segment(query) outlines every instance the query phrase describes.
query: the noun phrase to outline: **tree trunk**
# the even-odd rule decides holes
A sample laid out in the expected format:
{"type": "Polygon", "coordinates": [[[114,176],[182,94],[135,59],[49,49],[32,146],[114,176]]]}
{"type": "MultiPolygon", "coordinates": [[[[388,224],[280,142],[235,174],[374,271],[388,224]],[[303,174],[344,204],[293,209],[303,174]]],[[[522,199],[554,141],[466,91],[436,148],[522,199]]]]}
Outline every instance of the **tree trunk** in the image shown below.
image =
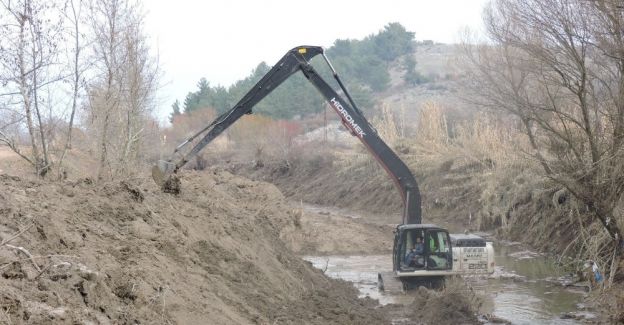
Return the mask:
{"type": "Polygon", "coordinates": [[[24,107],[28,130],[31,142],[32,150],[32,154],[35,170],[38,176],[41,166],[41,161],[36,140],[35,128],[32,116],[32,110],[30,98],[30,93],[27,81],[27,73],[25,67],[26,62],[24,58],[25,54],[24,52],[25,42],[25,30],[26,18],[22,18],[20,21],[20,30],[19,37],[20,37],[18,54],[19,76],[19,83],[20,93],[24,102],[24,107]]]}
{"type": "Polygon", "coordinates": [[[104,178],[104,174],[107,162],[107,152],[108,130],[110,121],[110,114],[107,106],[105,114],[100,141],[100,162],[98,174],[98,180],[102,180],[104,178]]]}
{"type": "MultiPolygon", "coordinates": [[[[33,85],[32,91],[34,108],[37,119],[38,120],[39,132],[43,155],[43,161],[42,165],[37,172],[38,176],[44,177],[47,172],[50,163],[47,148],[47,144],[45,136],[44,128],[39,107],[38,96],[38,79],[37,73],[38,69],[37,67],[41,62],[37,62],[37,56],[36,45],[33,44],[32,54],[33,56],[33,69],[32,73],[33,85]]],[[[34,38],[34,32],[33,35],[34,38]]]]}

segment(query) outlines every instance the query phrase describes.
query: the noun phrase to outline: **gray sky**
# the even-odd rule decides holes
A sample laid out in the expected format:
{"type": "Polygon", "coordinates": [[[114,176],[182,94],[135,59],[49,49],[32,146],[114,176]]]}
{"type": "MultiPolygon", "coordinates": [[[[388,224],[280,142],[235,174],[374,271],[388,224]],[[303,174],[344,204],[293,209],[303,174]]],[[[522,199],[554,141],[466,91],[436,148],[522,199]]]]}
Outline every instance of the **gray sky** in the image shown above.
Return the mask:
{"type": "Polygon", "coordinates": [[[233,0],[202,1],[182,0],[150,0],[144,2],[147,13],[147,31],[151,38],[153,49],[158,52],[161,66],[164,72],[160,97],[159,117],[165,118],[170,111],[171,104],[178,98],[182,103],[188,91],[195,91],[197,81],[203,76],[214,86],[219,84],[227,87],[237,80],[246,77],[262,60],[272,66],[288,50],[299,45],[317,45],[328,47],[337,39],[359,39],[379,31],[389,22],[399,22],[410,31],[415,32],[418,40],[430,39],[438,42],[453,43],[458,41],[460,30],[466,27],[476,30],[481,29],[481,13],[486,0],[397,0],[351,1],[325,0],[307,1],[267,0],[255,1],[233,0]]]}

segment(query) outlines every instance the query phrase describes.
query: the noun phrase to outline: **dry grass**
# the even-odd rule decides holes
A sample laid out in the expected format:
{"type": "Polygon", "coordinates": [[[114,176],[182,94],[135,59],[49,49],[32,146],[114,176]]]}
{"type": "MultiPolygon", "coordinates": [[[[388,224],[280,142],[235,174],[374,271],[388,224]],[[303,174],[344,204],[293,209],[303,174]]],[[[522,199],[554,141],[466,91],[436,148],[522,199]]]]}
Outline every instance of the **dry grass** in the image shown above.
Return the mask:
{"type": "Polygon", "coordinates": [[[525,136],[517,129],[484,113],[478,114],[472,119],[449,125],[443,107],[430,101],[421,108],[417,131],[412,143],[420,160],[429,160],[433,162],[443,163],[451,159],[457,164],[470,164],[477,163],[489,168],[520,168],[534,165],[521,153],[529,151],[529,146],[525,136]]]}

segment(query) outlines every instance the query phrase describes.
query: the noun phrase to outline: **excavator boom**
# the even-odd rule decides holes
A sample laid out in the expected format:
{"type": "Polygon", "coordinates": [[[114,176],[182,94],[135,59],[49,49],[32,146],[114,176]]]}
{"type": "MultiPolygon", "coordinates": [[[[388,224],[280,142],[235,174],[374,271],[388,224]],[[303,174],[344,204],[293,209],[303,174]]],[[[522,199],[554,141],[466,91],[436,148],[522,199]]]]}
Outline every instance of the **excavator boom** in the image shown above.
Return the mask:
{"type": "Polygon", "coordinates": [[[326,56],[322,47],[314,46],[300,46],[294,48],[284,55],[270,70],[233,108],[216,118],[213,122],[189,138],[176,148],[172,157],[166,161],[162,161],[152,169],[154,180],[162,186],[193,157],[225,130],[245,114],[251,114],[254,106],[294,73],[301,71],[305,76],[323,96],[340,117],[343,123],[365,146],[368,150],[384,168],[394,182],[400,193],[404,203],[403,224],[421,224],[421,200],[418,187],[412,173],[404,163],[380,137],[357,107],[346,88],[326,56]],[[349,101],[344,100],[317,72],[315,68],[310,64],[310,60],[317,55],[322,55],[325,61],[329,66],[342,91],[349,101]],[[185,148],[201,135],[201,137],[187,153],[182,153],[185,148]]]}

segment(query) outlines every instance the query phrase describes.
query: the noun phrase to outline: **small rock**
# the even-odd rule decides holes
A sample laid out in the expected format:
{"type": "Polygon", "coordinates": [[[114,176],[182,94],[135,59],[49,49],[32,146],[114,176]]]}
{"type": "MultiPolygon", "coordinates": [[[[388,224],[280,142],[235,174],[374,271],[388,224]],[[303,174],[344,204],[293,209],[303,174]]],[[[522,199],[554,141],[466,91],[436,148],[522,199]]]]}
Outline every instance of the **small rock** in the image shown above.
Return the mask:
{"type": "Polygon", "coordinates": [[[47,313],[54,319],[65,319],[66,313],[66,309],[64,308],[55,308],[51,310],[47,313]]]}
{"type": "Polygon", "coordinates": [[[560,317],[562,319],[585,320],[594,319],[598,317],[595,314],[587,312],[568,312],[566,313],[562,313],[560,317]]]}
{"type": "Polygon", "coordinates": [[[79,274],[83,279],[91,281],[91,280],[95,280],[99,274],[97,271],[94,271],[89,269],[84,265],[83,264],[79,264],[79,274]]]}
{"type": "Polygon", "coordinates": [[[482,320],[483,320],[489,324],[512,324],[511,322],[503,318],[496,316],[492,314],[487,314],[482,316],[482,320]]]}
{"type": "Polygon", "coordinates": [[[419,286],[417,290],[417,293],[421,296],[426,298],[429,297],[430,293],[428,289],[427,288],[423,286],[419,286]]]}

